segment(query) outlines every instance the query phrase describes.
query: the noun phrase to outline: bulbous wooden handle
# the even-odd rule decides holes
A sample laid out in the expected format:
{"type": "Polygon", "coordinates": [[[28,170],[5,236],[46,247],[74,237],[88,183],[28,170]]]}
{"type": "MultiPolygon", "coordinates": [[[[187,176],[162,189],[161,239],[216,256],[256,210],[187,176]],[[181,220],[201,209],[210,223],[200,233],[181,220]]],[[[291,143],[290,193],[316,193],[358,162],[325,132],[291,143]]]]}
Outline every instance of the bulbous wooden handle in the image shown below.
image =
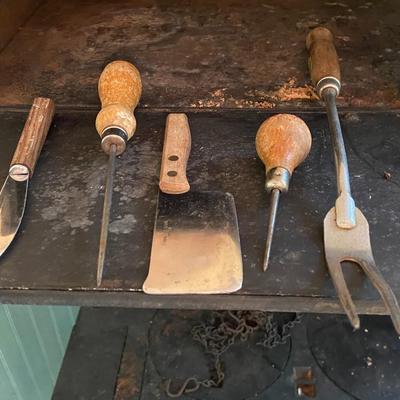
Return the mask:
{"type": "Polygon", "coordinates": [[[105,130],[111,127],[115,127],[123,130],[126,133],[128,141],[133,135],[136,128],[136,120],[133,113],[139,101],[142,90],[142,86],[140,74],[136,67],[130,63],[125,61],[115,61],[108,64],[104,69],[100,76],[98,84],[98,91],[101,102],[102,109],[98,114],[96,120],[96,128],[101,137],[105,130]]]}
{"type": "Polygon", "coordinates": [[[310,150],[312,141],[311,134],[307,126],[303,120],[293,115],[285,114],[279,114],[270,118],[263,122],[258,131],[256,137],[256,149],[259,156],[265,165],[267,172],[274,168],[281,167],[286,169],[291,174],[298,165],[305,160],[310,150]]]}
{"type": "Polygon", "coordinates": [[[55,107],[53,100],[39,97],[35,98],[31,108],[11,163],[9,173],[12,178],[16,180],[24,180],[33,175],[34,169],[44,143],[54,115],[55,107]]]}
{"type": "Polygon", "coordinates": [[[190,191],[190,186],[186,174],[187,162],[189,157],[191,146],[191,135],[187,117],[184,113],[171,113],[167,117],[160,175],[159,187],[162,192],[170,194],[180,194],[190,191]]]}
{"type": "Polygon", "coordinates": [[[306,40],[306,46],[309,53],[309,68],[312,81],[315,86],[321,79],[329,77],[334,77],[340,82],[341,77],[338,56],[334,44],[334,39],[331,31],[323,27],[317,27],[308,34],[306,40]]]}

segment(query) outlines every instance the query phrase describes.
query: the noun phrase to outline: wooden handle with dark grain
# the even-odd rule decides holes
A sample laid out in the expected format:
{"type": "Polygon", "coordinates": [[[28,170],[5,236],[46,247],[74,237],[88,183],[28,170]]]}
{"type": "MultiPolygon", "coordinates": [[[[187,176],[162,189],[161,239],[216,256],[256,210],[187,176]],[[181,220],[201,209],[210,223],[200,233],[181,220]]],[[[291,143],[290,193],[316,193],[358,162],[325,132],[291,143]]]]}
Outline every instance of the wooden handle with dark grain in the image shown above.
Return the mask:
{"type": "Polygon", "coordinates": [[[169,194],[181,194],[190,191],[190,186],[186,174],[186,169],[191,147],[191,135],[187,117],[184,113],[172,113],[167,116],[161,166],[159,187],[162,192],[169,194]]]}
{"type": "Polygon", "coordinates": [[[311,134],[307,126],[303,120],[293,115],[287,114],[279,114],[270,118],[263,122],[258,131],[256,137],[256,149],[259,156],[265,165],[267,172],[274,168],[281,167],[286,169],[291,174],[298,165],[305,160],[310,150],[312,141],[311,134]]]}
{"type": "Polygon", "coordinates": [[[16,180],[24,180],[32,176],[38,159],[54,115],[55,107],[54,102],[48,98],[37,97],[34,100],[11,163],[9,171],[9,175],[16,180]]]}
{"type": "Polygon", "coordinates": [[[308,34],[306,40],[306,46],[309,53],[309,68],[312,81],[314,85],[317,85],[320,80],[324,78],[331,77],[335,78],[340,82],[341,77],[338,56],[334,44],[334,39],[331,31],[323,27],[317,27],[308,34]]]}
{"type": "Polygon", "coordinates": [[[96,120],[96,129],[101,137],[105,130],[111,127],[119,128],[125,132],[128,140],[132,137],[136,129],[136,120],[133,113],[139,101],[142,91],[142,84],[140,74],[136,67],[127,61],[115,61],[108,64],[101,73],[98,84],[98,91],[101,102],[102,109],[98,114],[96,120]]]}

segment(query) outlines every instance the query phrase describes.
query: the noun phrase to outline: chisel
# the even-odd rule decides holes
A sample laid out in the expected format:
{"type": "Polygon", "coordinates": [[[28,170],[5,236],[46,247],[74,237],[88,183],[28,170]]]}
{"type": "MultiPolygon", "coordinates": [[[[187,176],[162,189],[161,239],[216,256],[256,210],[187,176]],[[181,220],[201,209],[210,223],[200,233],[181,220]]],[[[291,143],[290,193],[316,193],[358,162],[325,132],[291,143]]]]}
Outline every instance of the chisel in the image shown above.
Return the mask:
{"type": "Polygon", "coordinates": [[[96,118],[96,129],[101,138],[101,145],[104,152],[109,155],[104,203],[100,239],[97,269],[97,286],[101,286],[106,250],[111,206],[112,202],[113,182],[115,167],[115,157],[125,152],[127,140],[131,139],[136,129],[136,120],[133,113],[139,101],[142,90],[142,86],[140,74],[136,67],[130,63],[125,61],[115,61],[108,64],[104,69],[100,76],[98,84],[98,91],[101,102],[101,109],[96,118]]]}
{"type": "Polygon", "coordinates": [[[288,191],[290,179],[294,170],[299,164],[303,162],[309,153],[312,141],[311,134],[307,126],[303,120],[293,115],[285,114],[280,114],[272,117],[263,122],[258,131],[256,137],[256,149],[259,156],[265,165],[266,169],[266,181],[265,186],[267,191],[271,193],[270,213],[265,253],[263,264],[263,270],[266,271],[268,265],[280,193],[284,193],[288,191]]]}
{"type": "Polygon", "coordinates": [[[51,99],[38,97],[34,99],[29,115],[24,127],[10,166],[8,175],[0,193],[0,255],[2,255],[11,243],[17,232],[23,216],[25,208],[29,181],[32,177],[34,172],[35,166],[46,138],[54,113],[54,103],[51,99]]]}

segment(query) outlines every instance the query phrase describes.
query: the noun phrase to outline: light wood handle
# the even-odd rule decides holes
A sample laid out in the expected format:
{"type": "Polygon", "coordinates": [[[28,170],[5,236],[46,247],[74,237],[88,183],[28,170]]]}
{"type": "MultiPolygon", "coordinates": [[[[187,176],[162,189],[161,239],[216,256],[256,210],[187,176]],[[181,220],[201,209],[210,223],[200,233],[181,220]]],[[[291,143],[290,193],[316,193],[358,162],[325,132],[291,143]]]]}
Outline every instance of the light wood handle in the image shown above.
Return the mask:
{"type": "Polygon", "coordinates": [[[96,120],[96,129],[100,136],[103,136],[104,131],[109,128],[114,127],[121,129],[127,134],[127,141],[132,137],[136,129],[136,120],[133,113],[139,101],[142,90],[142,86],[140,74],[136,67],[130,63],[125,61],[115,61],[108,64],[104,69],[100,76],[98,84],[98,91],[101,102],[102,109],[98,114],[96,120]]]}
{"type": "Polygon", "coordinates": [[[187,162],[189,157],[191,146],[191,135],[187,117],[185,114],[172,113],[167,116],[161,166],[159,187],[162,192],[170,194],[181,194],[190,191],[190,186],[186,174],[187,162]]]}
{"type": "Polygon", "coordinates": [[[32,176],[38,159],[54,115],[55,107],[54,102],[48,98],[37,97],[34,100],[15,152],[10,166],[9,175],[16,180],[24,180],[32,176]]]}
{"type": "Polygon", "coordinates": [[[285,114],[278,114],[264,121],[257,132],[256,141],[256,149],[259,156],[265,165],[267,172],[274,168],[281,167],[286,169],[291,174],[298,165],[305,160],[310,150],[312,141],[311,134],[307,126],[303,120],[293,115],[285,114]]]}
{"type": "Polygon", "coordinates": [[[306,46],[309,53],[309,68],[312,81],[314,85],[317,85],[320,80],[327,77],[334,77],[340,82],[341,77],[338,56],[334,44],[334,39],[332,33],[327,28],[321,27],[317,27],[308,34],[306,40],[306,46]]]}

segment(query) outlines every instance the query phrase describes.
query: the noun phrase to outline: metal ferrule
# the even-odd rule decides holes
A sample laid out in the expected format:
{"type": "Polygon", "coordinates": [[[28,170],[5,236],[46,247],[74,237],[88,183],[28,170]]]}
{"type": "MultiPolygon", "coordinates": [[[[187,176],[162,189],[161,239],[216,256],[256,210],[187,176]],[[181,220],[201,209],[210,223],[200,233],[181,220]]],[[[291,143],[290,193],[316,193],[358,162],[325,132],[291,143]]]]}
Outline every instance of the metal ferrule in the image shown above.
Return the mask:
{"type": "Polygon", "coordinates": [[[273,189],[277,189],[281,192],[287,192],[289,188],[289,184],[291,175],[289,171],[285,168],[281,167],[275,167],[268,171],[267,171],[265,188],[270,193],[273,189]]]}
{"type": "Polygon", "coordinates": [[[336,92],[336,97],[338,96],[341,88],[341,84],[339,80],[337,78],[330,76],[328,76],[323,78],[317,83],[316,88],[318,94],[321,99],[323,99],[323,91],[328,88],[333,88],[336,92]]]}
{"type": "Polygon", "coordinates": [[[102,137],[101,145],[104,152],[110,154],[112,144],[116,146],[116,155],[120,155],[125,151],[126,147],[126,143],[128,139],[128,134],[124,130],[119,127],[115,126],[110,126],[105,129],[102,133],[101,137],[102,137]]]}
{"type": "Polygon", "coordinates": [[[30,171],[28,167],[26,165],[22,164],[13,164],[9,169],[9,176],[14,180],[20,182],[28,180],[30,175],[30,171]]]}

